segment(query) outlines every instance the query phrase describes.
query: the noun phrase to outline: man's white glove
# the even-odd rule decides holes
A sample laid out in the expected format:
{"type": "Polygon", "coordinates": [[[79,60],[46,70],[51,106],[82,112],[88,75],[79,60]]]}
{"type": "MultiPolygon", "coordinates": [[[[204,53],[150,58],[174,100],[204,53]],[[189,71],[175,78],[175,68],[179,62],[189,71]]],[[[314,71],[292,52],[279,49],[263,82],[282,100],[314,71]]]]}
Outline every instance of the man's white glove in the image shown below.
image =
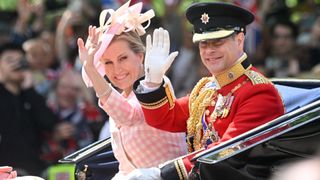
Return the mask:
{"type": "Polygon", "coordinates": [[[160,29],[155,29],[153,33],[153,42],[151,42],[151,36],[149,35],[147,36],[146,41],[146,48],[145,69],[145,81],[148,82],[157,84],[161,84],[164,75],[172,63],[175,58],[178,54],[178,51],[174,52],[169,55],[170,47],[170,40],[168,31],[163,29],[164,28],[158,28],[160,29]]]}
{"type": "Polygon", "coordinates": [[[132,172],[127,175],[126,180],[162,180],[160,173],[161,173],[160,169],[156,167],[151,167],[153,168],[136,169],[132,171],[132,172]]]}

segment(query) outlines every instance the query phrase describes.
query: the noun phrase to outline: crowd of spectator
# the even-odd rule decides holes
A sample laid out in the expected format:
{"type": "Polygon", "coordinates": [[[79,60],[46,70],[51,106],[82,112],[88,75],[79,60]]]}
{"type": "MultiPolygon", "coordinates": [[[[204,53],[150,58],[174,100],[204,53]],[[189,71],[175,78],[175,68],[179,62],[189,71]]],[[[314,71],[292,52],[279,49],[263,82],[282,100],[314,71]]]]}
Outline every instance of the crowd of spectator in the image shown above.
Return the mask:
{"type": "MultiPolygon", "coordinates": [[[[127,0],[1,0],[0,5],[0,46],[7,44],[13,44],[21,47],[24,51],[27,64],[28,78],[25,78],[35,91],[43,97],[55,118],[54,126],[36,139],[41,139],[39,149],[39,157],[44,163],[43,169],[49,165],[55,164],[61,158],[99,139],[100,131],[103,125],[108,122],[108,116],[97,107],[95,95],[92,90],[85,87],[81,79],[77,45],[76,41],[78,37],[86,38],[88,26],[93,25],[99,26],[98,22],[99,14],[102,9],[111,8],[116,9],[127,0]]],[[[255,22],[251,24],[247,31],[247,39],[245,47],[252,63],[261,69],[267,77],[275,77],[320,78],[320,2],[316,0],[228,0],[250,10],[256,15],[255,22]]],[[[171,38],[171,51],[178,50],[179,54],[168,74],[171,79],[177,97],[187,94],[201,77],[208,74],[197,55],[198,47],[191,42],[191,26],[187,22],[183,13],[187,6],[196,0],[143,0],[145,10],[152,8],[156,11],[156,17],[152,20],[151,25],[147,31],[151,33],[153,29],[161,26],[169,30],[171,38]]],[[[14,153],[9,147],[5,147],[1,141],[6,137],[5,133],[10,134],[10,130],[15,131],[13,125],[7,124],[5,132],[1,128],[0,137],[0,152],[4,151],[14,153]]],[[[21,157],[11,153],[12,164],[5,164],[16,167],[14,159],[21,157]]],[[[27,131],[37,131],[36,124],[27,131]]],[[[4,79],[0,72],[0,83],[4,83],[4,79]]],[[[24,164],[19,168],[24,169],[28,165],[24,164]]],[[[10,120],[1,118],[0,122],[10,120]]],[[[19,117],[11,117],[21,121],[19,117]]],[[[140,0],[130,0],[134,3],[140,0]]],[[[0,158],[0,164],[9,162],[3,162],[0,158]]],[[[104,131],[109,129],[104,127],[104,131]]]]}

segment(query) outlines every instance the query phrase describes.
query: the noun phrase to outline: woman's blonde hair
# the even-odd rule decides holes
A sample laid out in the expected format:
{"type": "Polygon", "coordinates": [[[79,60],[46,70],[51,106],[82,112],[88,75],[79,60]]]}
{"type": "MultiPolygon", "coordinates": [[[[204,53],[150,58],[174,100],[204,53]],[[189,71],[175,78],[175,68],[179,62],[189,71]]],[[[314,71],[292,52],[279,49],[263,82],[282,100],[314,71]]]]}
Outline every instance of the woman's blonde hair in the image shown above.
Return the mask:
{"type": "Polygon", "coordinates": [[[134,31],[130,31],[128,32],[124,32],[119,35],[117,35],[113,38],[112,42],[114,42],[120,40],[126,40],[124,41],[128,42],[129,48],[135,53],[145,53],[145,47],[139,35],[134,31]]]}

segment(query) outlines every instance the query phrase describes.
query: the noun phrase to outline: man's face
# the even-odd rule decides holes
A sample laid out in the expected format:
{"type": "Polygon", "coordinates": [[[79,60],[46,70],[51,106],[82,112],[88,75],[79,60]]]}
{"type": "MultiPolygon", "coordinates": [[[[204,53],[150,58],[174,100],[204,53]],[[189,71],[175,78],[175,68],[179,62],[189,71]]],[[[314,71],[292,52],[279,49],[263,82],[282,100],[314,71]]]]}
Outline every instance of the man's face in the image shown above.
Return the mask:
{"type": "Polygon", "coordinates": [[[9,82],[14,82],[18,83],[22,82],[24,78],[23,73],[21,70],[17,70],[17,67],[18,69],[20,65],[20,61],[23,57],[23,53],[21,51],[17,50],[5,50],[0,56],[0,76],[2,81],[9,82]]]}
{"type": "Polygon", "coordinates": [[[292,49],[294,49],[295,44],[295,40],[293,36],[292,30],[287,26],[281,25],[282,24],[278,25],[274,29],[272,45],[274,50],[275,55],[281,56],[285,56],[289,54],[287,53],[290,53],[292,49]]]}
{"type": "Polygon", "coordinates": [[[202,41],[199,43],[199,47],[201,59],[203,63],[207,68],[212,75],[216,75],[224,71],[232,66],[242,54],[243,52],[244,33],[239,33],[225,38],[202,41]]]}
{"type": "Polygon", "coordinates": [[[56,89],[56,97],[58,101],[60,108],[65,109],[69,109],[73,108],[77,105],[77,101],[79,96],[81,92],[82,81],[81,80],[81,75],[77,74],[77,72],[72,71],[68,71],[66,72],[60,76],[56,89]]]}

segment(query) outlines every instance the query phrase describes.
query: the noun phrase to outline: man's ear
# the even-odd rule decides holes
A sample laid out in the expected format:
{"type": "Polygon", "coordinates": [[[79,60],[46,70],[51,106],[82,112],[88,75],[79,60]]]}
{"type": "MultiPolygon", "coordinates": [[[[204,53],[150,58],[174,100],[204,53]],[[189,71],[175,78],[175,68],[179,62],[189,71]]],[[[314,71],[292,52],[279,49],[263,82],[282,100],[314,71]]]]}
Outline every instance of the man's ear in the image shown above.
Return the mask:
{"type": "Polygon", "coordinates": [[[237,44],[242,50],[244,47],[244,43],[245,37],[244,33],[241,32],[237,34],[237,44]]]}

